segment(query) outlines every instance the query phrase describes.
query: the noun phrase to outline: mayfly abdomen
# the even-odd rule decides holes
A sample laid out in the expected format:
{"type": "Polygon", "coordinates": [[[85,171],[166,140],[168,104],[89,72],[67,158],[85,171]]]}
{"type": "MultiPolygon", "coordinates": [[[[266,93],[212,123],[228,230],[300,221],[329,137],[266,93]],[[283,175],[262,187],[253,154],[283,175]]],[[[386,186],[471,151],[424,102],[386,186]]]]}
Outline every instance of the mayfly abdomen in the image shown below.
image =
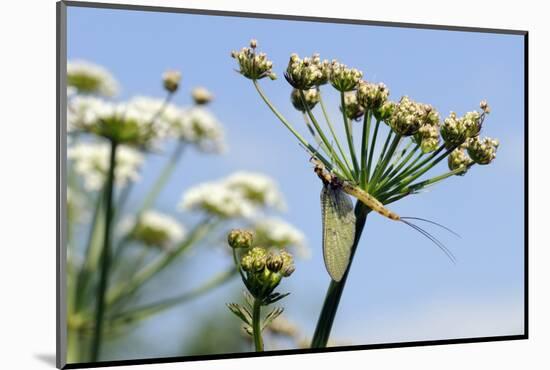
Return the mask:
{"type": "Polygon", "coordinates": [[[358,187],[352,185],[348,183],[343,183],[342,187],[345,192],[353,196],[370,208],[381,215],[390,219],[396,221],[400,220],[400,216],[386,208],[380,201],[365,191],[358,187]]]}
{"type": "Polygon", "coordinates": [[[346,272],[350,258],[355,236],[355,225],[356,221],[354,210],[353,203],[349,196],[342,191],[341,187],[330,184],[324,184],[321,193],[321,200],[323,231],[323,255],[326,268],[331,278],[335,281],[340,281],[346,272]]]}

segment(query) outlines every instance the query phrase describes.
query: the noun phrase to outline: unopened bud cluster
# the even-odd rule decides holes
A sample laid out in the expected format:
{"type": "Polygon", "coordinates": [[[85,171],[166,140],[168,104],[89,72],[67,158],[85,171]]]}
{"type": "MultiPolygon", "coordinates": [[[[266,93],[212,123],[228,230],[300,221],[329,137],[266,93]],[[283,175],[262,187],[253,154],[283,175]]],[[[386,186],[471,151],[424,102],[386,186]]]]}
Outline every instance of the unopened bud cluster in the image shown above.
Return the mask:
{"type": "Polygon", "coordinates": [[[303,91],[304,99],[302,99],[300,92],[302,90],[293,89],[291,93],[291,102],[295,109],[302,112],[313,109],[320,100],[320,91],[316,88],[311,88],[311,89],[303,91]]]}
{"type": "Polygon", "coordinates": [[[386,86],[382,83],[377,84],[371,83],[364,81],[360,81],[357,88],[357,99],[359,103],[366,109],[373,111],[379,110],[384,104],[387,100],[389,96],[389,91],[386,86]]]}
{"type": "Polygon", "coordinates": [[[468,167],[474,162],[468,156],[465,151],[465,145],[462,146],[454,150],[449,154],[448,161],[448,166],[451,171],[455,171],[459,170],[456,175],[462,176],[466,174],[468,167]]]}
{"type": "Polygon", "coordinates": [[[269,252],[265,249],[261,247],[254,247],[247,252],[241,259],[240,264],[241,269],[246,273],[246,285],[252,295],[257,298],[262,299],[268,297],[279,284],[283,277],[287,277],[291,275],[295,269],[292,256],[284,250],[277,252],[269,252]]]}
{"type": "Polygon", "coordinates": [[[457,117],[456,112],[451,112],[448,118],[445,119],[441,129],[441,134],[445,142],[447,147],[452,147],[462,145],[467,139],[478,135],[481,128],[482,115],[475,111],[466,113],[463,117],[457,117]]]}
{"type": "Polygon", "coordinates": [[[238,229],[234,229],[229,232],[228,237],[228,243],[231,248],[238,248],[247,249],[251,247],[253,243],[254,236],[251,231],[238,229]]]}
{"type": "Polygon", "coordinates": [[[359,104],[356,92],[346,92],[344,95],[344,100],[345,110],[340,106],[341,111],[344,111],[348,119],[358,120],[364,115],[365,111],[362,105],[359,104]]]}
{"type": "Polygon", "coordinates": [[[490,138],[485,138],[481,139],[477,136],[472,138],[468,139],[467,144],[467,148],[468,154],[473,161],[478,164],[482,165],[486,165],[490,163],[494,160],[496,156],[496,152],[499,145],[498,140],[490,138]]]}
{"type": "Polygon", "coordinates": [[[422,125],[424,121],[425,112],[422,104],[415,102],[406,96],[403,96],[396,105],[389,120],[390,127],[398,134],[404,136],[410,136],[416,134],[422,125]]]}
{"type": "Polygon", "coordinates": [[[192,97],[196,105],[204,105],[209,103],[213,100],[213,96],[211,92],[205,88],[203,87],[197,87],[192,90],[192,97]]]}
{"type": "Polygon", "coordinates": [[[313,54],[312,57],[306,57],[302,59],[296,54],[294,52],[290,57],[287,68],[285,73],[285,77],[290,84],[295,88],[301,90],[308,90],[327,83],[330,72],[330,66],[328,61],[326,60],[321,61],[319,54],[313,54]]]}
{"type": "Polygon", "coordinates": [[[249,47],[245,47],[238,51],[232,51],[231,56],[236,59],[239,65],[239,73],[248,78],[254,80],[258,80],[267,77],[273,80],[276,79],[276,74],[272,71],[273,63],[267,57],[266,53],[256,53],[257,41],[252,39],[249,47]]]}
{"type": "Polygon", "coordinates": [[[168,92],[173,93],[177,91],[179,87],[179,85],[181,81],[181,73],[178,71],[174,70],[170,70],[163,73],[162,77],[164,89],[168,91],[168,92]]]}
{"type": "Polygon", "coordinates": [[[347,67],[346,65],[342,64],[335,60],[333,60],[330,66],[330,72],[329,77],[331,85],[336,89],[342,92],[351,91],[356,89],[359,82],[363,76],[363,73],[357,69],[347,67]]]}

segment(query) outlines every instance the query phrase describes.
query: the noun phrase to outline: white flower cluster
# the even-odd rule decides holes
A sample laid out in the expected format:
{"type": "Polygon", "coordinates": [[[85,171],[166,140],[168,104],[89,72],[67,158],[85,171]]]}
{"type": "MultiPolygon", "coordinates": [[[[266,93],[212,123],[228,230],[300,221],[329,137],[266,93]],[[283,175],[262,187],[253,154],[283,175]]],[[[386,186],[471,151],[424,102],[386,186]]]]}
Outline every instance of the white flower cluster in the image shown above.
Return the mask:
{"type": "Polygon", "coordinates": [[[186,234],[186,229],[176,220],[172,217],[166,214],[151,210],[147,210],[141,215],[137,224],[135,216],[128,216],[120,222],[120,231],[124,234],[130,233],[132,239],[139,241],[150,246],[156,246],[168,249],[173,245],[182,240],[186,234]]]}
{"type": "Polygon", "coordinates": [[[74,60],[67,63],[67,84],[80,92],[96,94],[108,97],[113,97],[119,92],[119,84],[110,72],[102,66],[83,60],[74,60]]]}
{"type": "Polygon", "coordinates": [[[225,145],[223,128],[216,118],[206,109],[199,107],[184,109],[168,103],[161,99],[142,96],[135,97],[124,103],[115,103],[89,96],[75,96],[69,103],[68,115],[69,131],[77,129],[88,131],[93,131],[94,126],[101,122],[116,117],[123,120],[134,121],[143,131],[143,136],[149,136],[152,122],[153,136],[150,140],[156,140],[171,137],[193,144],[200,150],[206,152],[224,152],[225,145]]]}
{"type": "Polygon", "coordinates": [[[199,107],[193,107],[186,109],[179,109],[167,111],[163,118],[165,119],[169,126],[171,135],[179,139],[196,145],[199,150],[206,152],[212,152],[219,153],[225,150],[224,132],[223,128],[217,119],[206,109],[199,107]]]}
{"type": "Polygon", "coordinates": [[[259,243],[268,246],[272,246],[282,248],[293,247],[297,255],[303,258],[309,258],[311,255],[311,251],[307,245],[305,235],[293,226],[286,222],[278,218],[267,218],[260,221],[255,224],[256,237],[259,243]]]}
{"type": "Polygon", "coordinates": [[[247,199],[261,206],[272,207],[281,210],[286,210],[286,205],[282,195],[279,190],[277,184],[269,177],[263,174],[259,173],[244,171],[239,171],[227,177],[225,181],[226,186],[230,188],[238,191],[244,194],[247,199]]]}
{"type": "Polygon", "coordinates": [[[274,181],[268,177],[262,174],[247,172],[238,172],[218,181],[200,184],[190,189],[184,193],[180,206],[181,209],[190,210],[200,210],[220,217],[227,218],[240,217],[249,218],[253,216],[262,208],[276,207],[280,208],[284,206],[284,201],[274,181]]]}
{"type": "MultiPolygon", "coordinates": [[[[83,177],[84,185],[87,190],[93,191],[101,189],[104,184],[108,171],[110,151],[110,146],[106,143],[80,143],[69,148],[67,155],[69,159],[74,161],[74,165],[75,171],[83,177]]],[[[115,184],[118,186],[125,186],[128,182],[139,180],[139,169],[143,161],[143,155],[138,151],[126,146],[119,146],[117,149],[115,173],[115,184]]]]}

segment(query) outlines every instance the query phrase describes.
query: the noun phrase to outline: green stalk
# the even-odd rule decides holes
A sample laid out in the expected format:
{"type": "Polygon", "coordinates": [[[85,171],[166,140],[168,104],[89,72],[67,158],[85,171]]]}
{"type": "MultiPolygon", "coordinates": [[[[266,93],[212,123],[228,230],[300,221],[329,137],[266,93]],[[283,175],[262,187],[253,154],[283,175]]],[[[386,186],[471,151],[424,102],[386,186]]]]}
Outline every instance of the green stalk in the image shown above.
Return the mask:
{"type": "Polygon", "coordinates": [[[261,300],[255,298],[253,305],[253,311],[252,324],[253,336],[255,347],[255,352],[262,352],[264,349],[263,341],[261,333],[261,300]]]}
{"type": "Polygon", "coordinates": [[[371,186],[369,188],[370,191],[374,190],[374,186],[375,186],[386,169],[387,166],[402,138],[402,135],[396,134],[393,139],[392,142],[381,163],[377,168],[374,174],[371,182],[371,186]]]}
{"type": "Polygon", "coordinates": [[[105,224],[103,250],[101,255],[100,278],[96,297],[95,320],[94,332],[91,343],[91,362],[97,362],[100,355],[102,340],[102,335],[106,303],[106,294],[109,281],[109,277],[111,260],[111,224],[113,213],[113,204],[112,206],[115,171],[117,142],[111,140],[111,147],[108,173],[105,190],[105,224]]]}
{"type": "Polygon", "coordinates": [[[369,182],[369,178],[371,169],[372,159],[373,161],[374,151],[378,134],[379,127],[381,121],[377,119],[375,126],[372,142],[370,147],[370,151],[368,155],[368,160],[366,173],[366,177],[367,183],[369,182]]]}
{"type": "Polygon", "coordinates": [[[152,187],[147,194],[141,206],[138,211],[138,217],[146,210],[150,208],[154,203],[158,197],[161,191],[164,187],[171,176],[177,164],[180,159],[185,147],[185,141],[179,140],[174,151],[171,156],[169,160],[165,165],[161,173],[157,179],[152,187]]]}
{"type": "Polygon", "coordinates": [[[318,158],[328,169],[332,169],[331,163],[325,158],[308,142],[300,135],[286,119],[275,107],[270,101],[265,94],[259,85],[256,79],[252,81],[258,93],[264,102],[270,109],[275,115],[285,126],[298,140],[310,153],[315,153],[318,158]]]}
{"type": "Polygon", "coordinates": [[[352,246],[350,259],[347,270],[340,282],[332,280],[329,285],[323,306],[321,310],[311,344],[311,348],[325,348],[329,339],[332,327],[338,308],[339,304],[354,257],[357,248],[364,228],[367,216],[370,211],[363,203],[358,201],[355,207],[356,222],[354,242],[352,246]]]}
{"type": "Polygon", "coordinates": [[[175,306],[175,305],[184,303],[203,295],[228,282],[237,275],[237,269],[232,266],[227,270],[222,272],[214,276],[210,279],[193,289],[178,296],[166,299],[138,307],[125,312],[118,313],[110,318],[110,325],[126,324],[140,320],[146,319],[146,318],[175,306]]]}
{"type": "MultiPolygon", "coordinates": [[[[410,151],[406,157],[400,161],[396,168],[395,164],[400,160],[390,166],[386,172],[383,176],[383,180],[379,183],[373,193],[377,194],[382,193],[382,189],[384,189],[387,183],[389,183],[393,178],[411,159],[416,152],[417,152],[420,147],[419,145],[416,145],[414,149],[410,151]]],[[[413,143],[410,141],[409,145],[413,143]]],[[[400,159],[403,157],[399,158],[400,159]]]]}
{"type": "MultiPolygon", "coordinates": [[[[305,101],[305,97],[303,91],[299,90],[300,97],[308,115],[310,119],[322,140],[327,148],[332,149],[332,145],[331,145],[315,117],[312,112],[307,105],[305,101]]],[[[326,153],[331,157],[331,159],[335,161],[338,167],[345,173],[347,178],[353,178],[352,174],[348,168],[344,165],[342,161],[336,153],[332,150],[326,153]]]]}
{"type": "MultiPolygon", "coordinates": [[[[341,100],[341,105],[344,125],[345,127],[346,136],[351,156],[355,173],[357,177],[359,173],[359,166],[354,147],[353,140],[352,131],[347,118],[346,113],[345,101],[344,92],[340,92],[341,100]]],[[[355,177],[354,175],[354,179],[358,179],[355,177]]]]}
{"type": "Polygon", "coordinates": [[[351,166],[339,140],[337,135],[336,134],[333,126],[325,107],[321,92],[319,89],[319,102],[328,127],[340,153],[345,163],[347,169],[350,174],[351,172],[351,166]]]}
{"type": "Polygon", "coordinates": [[[372,116],[370,111],[368,109],[365,113],[363,125],[362,143],[361,152],[361,177],[360,186],[364,189],[368,180],[367,163],[368,152],[368,148],[370,132],[371,120],[372,116]]]}

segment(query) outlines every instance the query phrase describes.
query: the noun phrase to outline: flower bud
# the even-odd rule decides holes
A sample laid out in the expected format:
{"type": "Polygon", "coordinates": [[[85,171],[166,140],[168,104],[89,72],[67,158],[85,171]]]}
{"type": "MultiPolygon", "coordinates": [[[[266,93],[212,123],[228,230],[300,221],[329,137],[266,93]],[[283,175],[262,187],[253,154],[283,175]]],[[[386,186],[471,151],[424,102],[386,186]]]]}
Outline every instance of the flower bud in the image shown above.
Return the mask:
{"type": "Polygon", "coordinates": [[[420,144],[420,147],[423,153],[427,153],[435,151],[438,147],[439,143],[439,127],[436,125],[430,125],[426,124],[421,126],[417,133],[414,137],[416,142],[420,144]]]}
{"type": "Polygon", "coordinates": [[[239,66],[239,73],[248,78],[254,80],[258,80],[267,77],[273,80],[276,79],[276,74],[272,71],[273,63],[267,57],[266,53],[256,53],[257,41],[255,40],[251,40],[250,47],[241,49],[240,51],[232,51],[231,56],[232,58],[236,59],[239,66]]]}
{"type": "Polygon", "coordinates": [[[335,60],[331,63],[330,70],[330,82],[333,87],[340,92],[344,92],[354,90],[363,76],[362,72],[354,68],[349,68],[345,65],[338,62],[335,60]]]}
{"type": "Polygon", "coordinates": [[[251,272],[253,270],[254,258],[251,256],[247,254],[248,255],[243,256],[241,260],[241,266],[243,270],[247,272],[251,272]]]}
{"type": "Polygon", "coordinates": [[[306,57],[302,59],[296,54],[291,54],[285,74],[286,79],[295,89],[304,90],[309,90],[313,88],[327,83],[329,76],[329,63],[325,60],[322,62],[318,54],[313,54],[311,58],[306,57]]]}
{"type": "Polygon", "coordinates": [[[405,136],[410,136],[416,134],[422,125],[424,120],[424,114],[423,105],[420,104],[413,101],[406,96],[403,96],[393,111],[388,123],[393,130],[400,135],[405,136]]]}
{"type": "Polygon", "coordinates": [[[254,236],[252,232],[245,230],[238,229],[234,229],[229,232],[228,237],[228,243],[231,248],[249,248],[252,246],[253,238],[254,236]]]}
{"type": "Polygon", "coordinates": [[[461,146],[450,153],[448,159],[448,166],[451,171],[457,170],[461,168],[464,170],[459,172],[456,175],[462,176],[466,174],[469,165],[473,162],[467,155],[461,146]]]}
{"type": "Polygon", "coordinates": [[[269,255],[266,260],[266,265],[269,270],[275,273],[279,272],[283,266],[283,260],[281,256],[273,254],[269,254],[269,255]]]}
{"type": "Polygon", "coordinates": [[[192,97],[194,101],[197,105],[202,105],[207,104],[213,100],[213,96],[212,93],[205,88],[203,87],[197,87],[192,90],[192,97]]]}
{"type": "Polygon", "coordinates": [[[165,89],[166,90],[171,93],[173,93],[177,91],[181,80],[181,73],[178,71],[173,70],[169,70],[164,73],[162,77],[163,81],[163,85],[165,89]]]}
{"type": "Polygon", "coordinates": [[[499,145],[498,140],[489,138],[479,139],[481,138],[477,137],[471,138],[467,141],[467,150],[469,155],[474,162],[481,165],[486,165],[492,162],[496,157],[496,152],[499,145]]]}
{"type": "MultiPolygon", "coordinates": [[[[364,109],[358,102],[357,96],[355,92],[346,92],[344,95],[345,114],[348,119],[359,120],[364,115],[365,111],[364,109]]],[[[340,107],[340,110],[343,111],[343,107],[340,107]]]]}
{"type": "Polygon", "coordinates": [[[291,102],[295,109],[302,112],[313,109],[316,104],[320,101],[320,94],[318,88],[314,88],[307,90],[303,91],[305,103],[305,106],[301,97],[300,90],[294,88],[291,93],[291,102]]]}
{"type": "Polygon", "coordinates": [[[394,110],[395,110],[396,104],[395,102],[387,101],[386,102],[382,104],[382,106],[377,109],[374,110],[374,115],[377,120],[384,121],[388,120],[392,115],[394,110]]]}
{"type": "Polygon", "coordinates": [[[357,100],[364,108],[375,111],[381,108],[387,100],[389,95],[389,91],[386,86],[382,83],[377,84],[369,83],[365,81],[360,81],[357,88],[357,100]]]}
{"type": "Polygon", "coordinates": [[[489,114],[490,112],[490,108],[486,100],[482,100],[480,103],[480,108],[485,114],[489,114]]]}

